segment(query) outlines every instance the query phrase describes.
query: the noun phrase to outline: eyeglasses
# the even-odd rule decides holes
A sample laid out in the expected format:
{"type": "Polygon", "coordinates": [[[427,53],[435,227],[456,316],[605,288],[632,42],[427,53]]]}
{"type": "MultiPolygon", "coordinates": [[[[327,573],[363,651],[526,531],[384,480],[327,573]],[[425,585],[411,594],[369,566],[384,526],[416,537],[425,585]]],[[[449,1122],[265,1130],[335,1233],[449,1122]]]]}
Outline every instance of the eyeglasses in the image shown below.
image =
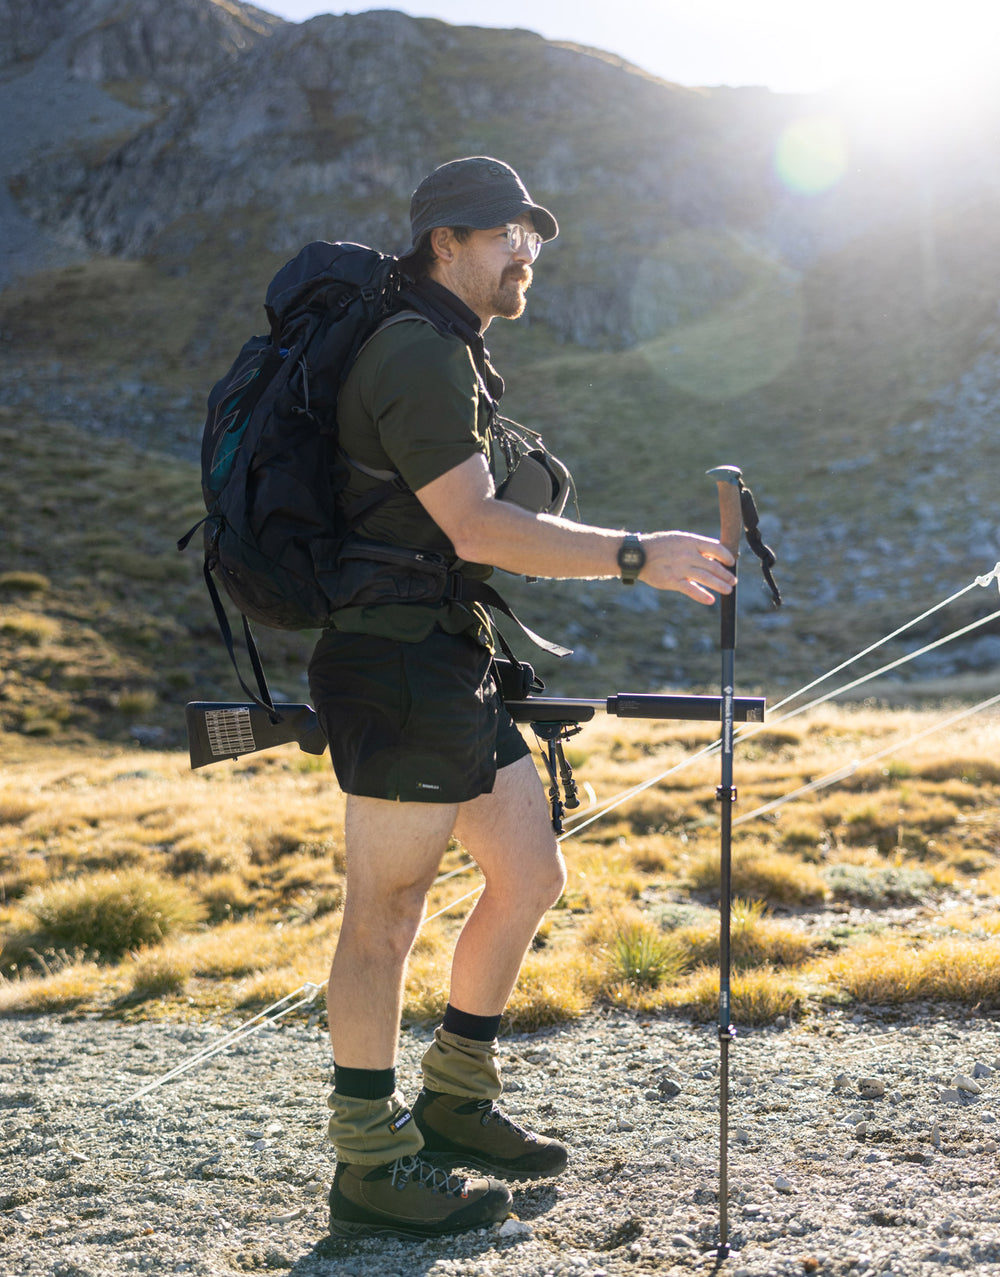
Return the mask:
{"type": "Polygon", "coordinates": [[[532,262],[537,258],[544,240],[540,233],[529,230],[517,223],[509,223],[505,226],[508,245],[512,253],[518,253],[522,248],[526,248],[532,262]]]}

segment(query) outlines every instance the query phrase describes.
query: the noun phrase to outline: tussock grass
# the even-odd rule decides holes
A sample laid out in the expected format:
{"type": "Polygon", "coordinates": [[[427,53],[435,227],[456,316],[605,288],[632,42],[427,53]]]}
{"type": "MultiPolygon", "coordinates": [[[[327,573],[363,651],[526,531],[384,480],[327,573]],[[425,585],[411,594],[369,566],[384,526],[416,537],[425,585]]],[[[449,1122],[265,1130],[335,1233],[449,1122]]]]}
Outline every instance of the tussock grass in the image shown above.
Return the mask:
{"type": "Polygon", "coordinates": [[[54,641],[60,635],[60,626],[57,621],[47,616],[18,609],[8,609],[0,617],[0,634],[29,645],[37,646],[54,641]]]}
{"type": "Polygon", "coordinates": [[[952,1002],[991,1009],[1000,1006],[1000,939],[995,934],[981,940],[959,935],[922,944],[898,935],[884,935],[865,943],[855,945],[833,958],[826,966],[826,976],[851,997],[861,1002],[880,1005],[930,1001],[952,1002]]]}
{"type": "MultiPolygon", "coordinates": [[[[23,911],[32,918],[36,929],[30,936],[30,946],[36,950],[68,948],[92,953],[105,960],[115,960],[129,951],[159,942],[200,922],[204,912],[187,888],[143,871],[95,874],[39,888],[25,899],[23,911]]],[[[11,938],[11,948],[27,947],[24,936],[11,938]]]]}
{"type": "Polygon", "coordinates": [[[584,939],[592,940],[604,959],[604,987],[613,989],[624,983],[636,989],[655,989],[666,983],[673,983],[688,965],[684,950],[673,937],[638,913],[632,912],[625,916],[612,915],[595,920],[584,939]]]}
{"type": "Polygon", "coordinates": [[[184,993],[191,973],[191,967],[187,956],[177,947],[164,947],[137,957],[128,972],[128,988],[133,999],[140,1000],[184,993]]]}
{"type": "MultiPolygon", "coordinates": [[[[815,944],[803,930],[769,918],[766,907],[761,901],[736,899],[731,908],[730,957],[733,970],[741,970],[763,967],[791,967],[801,965],[812,956],[815,944]]],[[[720,953],[719,920],[715,914],[704,924],[679,928],[674,934],[675,943],[683,949],[687,959],[686,966],[718,965],[720,953]]]]}
{"type": "MultiPolygon", "coordinates": [[[[826,887],[820,874],[813,866],[795,857],[755,841],[735,844],[732,853],[732,887],[735,895],[774,904],[803,905],[820,903],[826,895],[826,887]]],[[[688,876],[694,891],[719,893],[721,872],[719,851],[713,848],[700,853],[688,868],[688,876]]]]}
{"type": "Polygon", "coordinates": [[[51,582],[48,577],[38,572],[12,570],[0,572],[0,595],[27,594],[45,594],[51,587],[51,582]]]}

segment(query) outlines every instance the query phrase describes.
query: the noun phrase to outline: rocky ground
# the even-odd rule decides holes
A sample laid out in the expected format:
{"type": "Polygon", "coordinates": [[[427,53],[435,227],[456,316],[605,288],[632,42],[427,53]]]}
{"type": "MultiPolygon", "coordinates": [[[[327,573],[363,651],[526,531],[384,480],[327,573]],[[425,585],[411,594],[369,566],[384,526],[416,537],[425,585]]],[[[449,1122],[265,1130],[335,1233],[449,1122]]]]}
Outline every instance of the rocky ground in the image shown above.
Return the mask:
{"type": "MultiPolygon", "coordinates": [[[[326,1192],[333,1168],[325,1137],[325,1100],[331,1076],[330,1048],[318,1023],[272,1024],[136,1099],[134,1094],[221,1042],[222,1029],[166,1023],[121,1024],[94,1019],[12,1018],[0,1025],[0,1268],[19,1277],[96,1277],[143,1272],[219,1275],[271,1270],[303,1277],[468,1277],[491,1274],[543,1277],[597,1277],[647,1272],[712,1273],[718,1234],[719,1049],[713,1027],[604,1013],[561,1029],[513,1038],[506,1043],[507,1108],[523,1120],[569,1142],[571,1166],[558,1181],[514,1188],[515,1216],[493,1229],[442,1242],[335,1242],[327,1235],[326,1192]]],[[[731,1048],[730,1254],[720,1271],[740,1277],[803,1273],[842,1274],[1000,1273],[1000,1039],[996,1019],[959,1017],[924,1008],[904,1020],[829,1011],[805,1024],[741,1032],[731,1048]]],[[[428,1032],[403,1032],[400,1078],[412,1096],[428,1032]]]]}

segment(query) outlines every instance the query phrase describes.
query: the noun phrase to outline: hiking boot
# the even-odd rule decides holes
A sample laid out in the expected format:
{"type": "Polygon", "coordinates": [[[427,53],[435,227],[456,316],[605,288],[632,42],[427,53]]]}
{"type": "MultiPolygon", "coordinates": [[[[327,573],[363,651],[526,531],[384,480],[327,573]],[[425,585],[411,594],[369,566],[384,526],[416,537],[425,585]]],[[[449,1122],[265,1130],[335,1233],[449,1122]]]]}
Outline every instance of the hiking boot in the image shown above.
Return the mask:
{"type": "Polygon", "coordinates": [[[524,1129],[503,1113],[494,1100],[463,1097],[429,1091],[423,1088],[412,1110],[414,1120],[425,1141],[420,1156],[436,1165],[445,1167],[460,1166],[501,1174],[506,1178],[523,1180],[558,1175],[567,1165],[568,1151],[559,1141],[524,1129]]]}
{"type": "Polygon", "coordinates": [[[329,1197],[331,1235],[345,1237],[387,1234],[426,1238],[483,1228],[503,1220],[510,1212],[512,1198],[508,1187],[492,1179],[468,1179],[448,1174],[413,1154],[383,1165],[338,1163],[329,1197]]]}

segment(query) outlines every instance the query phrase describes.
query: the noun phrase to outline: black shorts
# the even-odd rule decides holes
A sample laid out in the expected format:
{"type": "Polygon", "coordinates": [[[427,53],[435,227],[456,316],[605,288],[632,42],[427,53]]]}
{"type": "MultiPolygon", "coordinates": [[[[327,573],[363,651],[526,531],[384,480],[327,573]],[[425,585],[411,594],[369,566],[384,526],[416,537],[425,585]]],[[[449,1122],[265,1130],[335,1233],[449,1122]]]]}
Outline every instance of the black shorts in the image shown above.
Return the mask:
{"type": "Polygon", "coordinates": [[[328,629],[319,640],[308,668],[312,703],[329,742],[337,779],[344,793],[390,800],[449,803],[466,801],[492,791],[497,771],[531,752],[499,697],[490,672],[490,654],[469,636],[435,631],[424,641],[413,643],[328,629]]]}

